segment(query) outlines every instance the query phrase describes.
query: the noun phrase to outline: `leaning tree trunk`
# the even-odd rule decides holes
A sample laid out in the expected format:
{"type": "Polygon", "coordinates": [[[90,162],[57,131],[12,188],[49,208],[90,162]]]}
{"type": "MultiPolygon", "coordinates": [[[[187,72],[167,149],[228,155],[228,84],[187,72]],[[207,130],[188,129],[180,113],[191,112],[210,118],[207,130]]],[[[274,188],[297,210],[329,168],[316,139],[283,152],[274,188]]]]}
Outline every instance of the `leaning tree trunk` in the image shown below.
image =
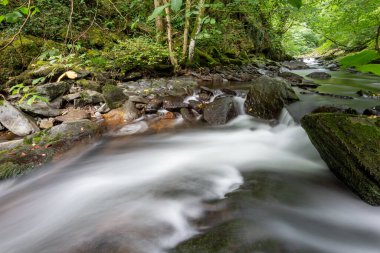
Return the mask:
{"type": "Polygon", "coordinates": [[[199,11],[198,15],[196,19],[195,25],[192,32],[190,40],[189,49],[189,57],[188,59],[190,63],[193,61],[194,55],[195,50],[196,38],[200,32],[202,27],[202,22],[204,14],[205,8],[205,0],[199,0],[198,7],[198,11],[199,11]]]}
{"type": "MultiPolygon", "coordinates": [[[[170,12],[170,10],[167,6],[167,8],[165,8],[166,17],[167,29],[167,37],[169,53],[171,63],[174,67],[176,70],[178,67],[178,62],[176,58],[175,54],[173,50],[172,34],[172,30],[170,12]]],[[[163,0],[163,1],[165,5],[168,4],[168,0],[163,0]]]]}
{"type": "Polygon", "coordinates": [[[186,0],[185,16],[184,33],[183,50],[183,57],[185,60],[188,48],[188,40],[189,34],[190,20],[191,4],[191,0],[186,0]]]}
{"type": "MultiPolygon", "coordinates": [[[[155,19],[156,31],[156,39],[159,43],[161,40],[162,36],[164,32],[164,26],[162,18],[159,14],[155,19]]],[[[161,6],[161,0],[154,0],[154,7],[156,8],[160,6],[161,6]]]]}
{"type": "Polygon", "coordinates": [[[378,26],[376,40],[376,47],[375,45],[376,50],[380,53],[380,26],[378,26]]]}

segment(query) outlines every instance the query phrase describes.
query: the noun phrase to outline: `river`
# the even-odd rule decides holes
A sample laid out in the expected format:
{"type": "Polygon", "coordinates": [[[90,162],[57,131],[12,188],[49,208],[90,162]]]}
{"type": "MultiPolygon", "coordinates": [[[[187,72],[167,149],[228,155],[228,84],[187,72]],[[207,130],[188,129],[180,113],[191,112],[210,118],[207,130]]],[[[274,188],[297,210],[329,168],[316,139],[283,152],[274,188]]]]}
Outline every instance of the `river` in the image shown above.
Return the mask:
{"type": "MultiPolygon", "coordinates": [[[[211,245],[192,245],[190,249],[185,245],[178,252],[241,252],[378,253],[380,248],[380,209],[363,203],[332,175],[312,145],[303,129],[293,120],[288,111],[284,109],[279,124],[274,126],[243,114],[225,126],[190,129],[178,129],[158,134],[123,135],[125,131],[103,138],[86,150],[73,154],[62,161],[45,167],[16,179],[5,181],[0,184],[0,253],[107,252],[152,253],[166,253],[188,239],[197,237],[231,221],[244,221],[243,225],[224,233],[222,240],[233,241],[219,249],[210,249],[211,245]],[[250,245],[248,250],[235,244],[250,245]]],[[[379,89],[380,78],[367,75],[354,75],[342,71],[333,73],[333,78],[322,82],[319,89],[352,95],[356,93],[357,85],[379,89]]],[[[289,111],[299,115],[322,103],[336,103],[334,98],[300,94],[302,102],[292,105],[289,111]]],[[[352,103],[360,110],[373,105],[373,100],[364,101],[356,97],[353,101],[339,100],[341,104],[352,103]]],[[[139,122],[127,128],[136,132],[145,130],[144,123],[139,122]]],[[[313,70],[297,72],[304,75],[313,70]]]]}

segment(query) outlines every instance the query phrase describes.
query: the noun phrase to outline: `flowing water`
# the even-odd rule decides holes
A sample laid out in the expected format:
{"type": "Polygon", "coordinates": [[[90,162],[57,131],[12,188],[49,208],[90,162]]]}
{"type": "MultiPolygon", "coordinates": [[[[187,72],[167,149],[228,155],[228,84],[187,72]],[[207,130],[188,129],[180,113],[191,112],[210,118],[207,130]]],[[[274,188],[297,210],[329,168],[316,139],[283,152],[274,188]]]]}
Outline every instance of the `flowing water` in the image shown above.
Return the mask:
{"type": "MultiPolygon", "coordinates": [[[[179,244],[218,223],[218,214],[210,217],[209,213],[227,212],[235,218],[245,218],[248,222],[240,239],[253,243],[268,239],[281,242],[280,250],[266,249],[246,251],[222,251],[227,252],[271,252],[380,253],[380,209],[364,203],[346,189],[329,171],[301,127],[293,121],[285,109],[278,125],[273,126],[245,115],[240,116],[225,126],[221,127],[180,130],[153,135],[122,136],[130,131],[136,133],[144,130],[148,127],[140,121],[114,135],[104,138],[82,153],[19,178],[2,182],[0,186],[0,253],[106,252],[153,253],[166,252],[179,244]],[[246,198],[237,198],[233,195],[240,192],[248,186],[253,194],[246,198]],[[222,204],[230,200],[241,207],[237,209],[222,204]]],[[[187,251],[199,253],[203,251],[187,251]]]]}

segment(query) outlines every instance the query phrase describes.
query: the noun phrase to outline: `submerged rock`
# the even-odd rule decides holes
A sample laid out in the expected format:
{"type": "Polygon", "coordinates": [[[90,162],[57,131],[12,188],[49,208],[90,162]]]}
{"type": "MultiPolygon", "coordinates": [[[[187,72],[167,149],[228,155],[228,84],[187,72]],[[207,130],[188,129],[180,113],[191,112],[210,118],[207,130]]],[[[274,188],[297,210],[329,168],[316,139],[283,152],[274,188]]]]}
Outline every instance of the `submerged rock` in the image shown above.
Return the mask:
{"type": "Polygon", "coordinates": [[[301,61],[286,61],[282,63],[283,67],[287,68],[291,70],[304,69],[308,69],[310,68],[305,62],[301,61]]]}
{"type": "Polygon", "coordinates": [[[293,102],[299,100],[293,89],[291,87],[287,82],[279,78],[274,78],[263,76],[256,80],[256,82],[252,85],[250,87],[245,104],[245,108],[247,113],[252,116],[264,119],[276,119],[280,114],[282,109],[285,105],[293,102]]]}
{"type": "Polygon", "coordinates": [[[8,101],[4,100],[0,97],[0,123],[6,128],[13,133],[19,136],[25,136],[39,131],[38,127],[32,119],[25,115],[19,110],[10,103],[8,101]]]}
{"type": "Polygon", "coordinates": [[[219,98],[210,103],[205,105],[203,112],[203,116],[206,122],[207,122],[212,125],[221,125],[225,124],[234,118],[238,116],[237,109],[235,105],[233,97],[222,97],[224,98],[219,98]]]}
{"type": "Polygon", "coordinates": [[[302,125],[308,134],[312,142],[333,173],[361,198],[368,203],[372,205],[380,205],[380,119],[376,118],[370,118],[363,116],[358,116],[342,114],[335,114],[323,113],[305,116],[301,121],[302,125]]]}
{"type": "Polygon", "coordinates": [[[313,72],[307,75],[307,77],[314,79],[322,79],[320,80],[330,79],[331,77],[331,75],[325,72],[313,72]]]}

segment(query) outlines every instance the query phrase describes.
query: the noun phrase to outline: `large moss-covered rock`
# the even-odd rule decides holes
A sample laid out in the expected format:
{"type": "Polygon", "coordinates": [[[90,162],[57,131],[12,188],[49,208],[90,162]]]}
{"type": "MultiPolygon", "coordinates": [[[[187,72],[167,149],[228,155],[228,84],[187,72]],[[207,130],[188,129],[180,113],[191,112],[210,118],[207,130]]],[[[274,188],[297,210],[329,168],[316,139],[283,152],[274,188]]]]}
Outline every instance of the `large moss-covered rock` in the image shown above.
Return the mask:
{"type": "Polygon", "coordinates": [[[289,83],[279,78],[273,78],[266,76],[262,76],[253,83],[250,87],[245,104],[245,109],[248,114],[258,118],[269,119],[274,119],[278,117],[282,109],[285,105],[293,102],[298,100],[298,98],[294,91],[291,87],[289,83]]]}
{"type": "Polygon", "coordinates": [[[301,120],[302,125],[308,134],[312,142],[333,173],[361,198],[368,203],[372,205],[380,205],[380,118],[371,118],[364,116],[359,116],[343,114],[336,114],[322,113],[320,114],[314,114],[306,116],[301,120]]]}
{"type": "Polygon", "coordinates": [[[56,156],[73,148],[80,143],[88,141],[99,134],[99,126],[95,123],[89,120],[80,120],[78,121],[66,122],[62,124],[26,137],[20,142],[5,144],[9,149],[3,150],[0,146],[0,180],[16,176],[41,166],[50,161],[56,156]]]}

